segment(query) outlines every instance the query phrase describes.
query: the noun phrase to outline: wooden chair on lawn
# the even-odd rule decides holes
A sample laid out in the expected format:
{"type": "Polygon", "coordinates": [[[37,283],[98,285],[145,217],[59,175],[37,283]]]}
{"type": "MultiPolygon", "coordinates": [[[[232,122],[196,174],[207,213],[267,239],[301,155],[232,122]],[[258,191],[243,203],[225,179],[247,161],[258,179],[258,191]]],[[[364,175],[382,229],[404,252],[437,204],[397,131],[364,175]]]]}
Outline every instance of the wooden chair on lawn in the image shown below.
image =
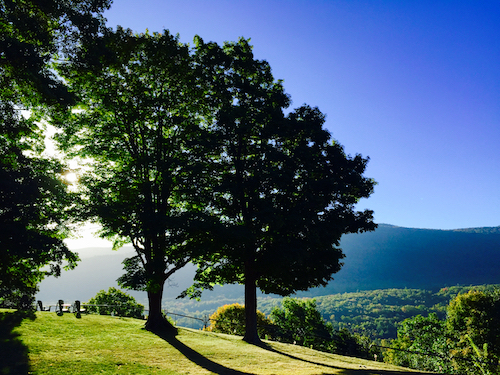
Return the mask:
{"type": "Polygon", "coordinates": [[[48,307],[44,306],[43,307],[42,301],[38,300],[37,303],[38,307],[40,311],[49,311],[50,313],[51,306],[49,305],[48,307]]]}

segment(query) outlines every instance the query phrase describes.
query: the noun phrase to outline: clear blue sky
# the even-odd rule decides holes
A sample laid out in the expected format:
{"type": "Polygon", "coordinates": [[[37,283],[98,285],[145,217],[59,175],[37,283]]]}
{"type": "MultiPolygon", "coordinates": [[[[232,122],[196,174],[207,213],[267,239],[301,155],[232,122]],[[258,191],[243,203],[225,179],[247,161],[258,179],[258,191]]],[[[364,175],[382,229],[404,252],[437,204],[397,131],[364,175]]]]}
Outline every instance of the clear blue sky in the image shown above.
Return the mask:
{"type": "Polygon", "coordinates": [[[374,209],[376,222],[419,228],[449,229],[500,225],[500,1],[426,1],[244,0],[116,0],[106,15],[110,27],[122,26],[138,32],[167,30],[189,43],[197,33],[206,41],[222,42],[240,37],[251,38],[256,57],[270,62],[275,79],[282,79],[295,107],[305,103],[317,107],[327,115],[326,127],[351,155],[358,153],[371,158],[366,175],[378,181],[374,195],[360,203],[359,207],[374,209]]]}

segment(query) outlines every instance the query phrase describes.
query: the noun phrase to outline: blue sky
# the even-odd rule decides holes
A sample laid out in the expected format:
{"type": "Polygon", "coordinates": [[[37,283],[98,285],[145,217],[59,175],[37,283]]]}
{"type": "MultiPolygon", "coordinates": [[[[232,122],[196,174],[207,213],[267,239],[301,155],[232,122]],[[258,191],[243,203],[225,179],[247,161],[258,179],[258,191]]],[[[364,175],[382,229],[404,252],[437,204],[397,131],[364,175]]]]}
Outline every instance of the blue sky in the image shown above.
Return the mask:
{"type": "Polygon", "coordinates": [[[351,155],[358,153],[371,158],[366,174],[378,182],[373,196],[359,203],[359,208],[374,209],[376,222],[408,227],[446,229],[500,225],[500,1],[423,1],[231,0],[185,0],[181,1],[155,0],[115,0],[110,10],[105,13],[109,27],[120,25],[138,32],[167,30],[189,43],[197,33],[206,41],[232,41],[241,36],[251,39],[256,57],[270,62],[275,79],[282,79],[295,108],[305,103],[317,107],[327,115],[326,127],[351,155]]]}

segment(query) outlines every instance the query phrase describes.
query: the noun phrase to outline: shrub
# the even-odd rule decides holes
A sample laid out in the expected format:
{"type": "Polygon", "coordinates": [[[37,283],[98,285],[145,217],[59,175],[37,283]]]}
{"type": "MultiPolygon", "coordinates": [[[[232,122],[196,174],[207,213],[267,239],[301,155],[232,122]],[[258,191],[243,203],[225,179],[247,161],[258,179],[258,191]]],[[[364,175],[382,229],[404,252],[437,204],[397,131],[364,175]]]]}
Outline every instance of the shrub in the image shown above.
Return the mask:
{"type": "Polygon", "coordinates": [[[315,300],[300,300],[289,298],[285,298],[282,302],[282,306],[274,308],[271,313],[271,318],[276,328],[274,335],[279,341],[294,343],[324,351],[345,355],[372,359],[374,354],[379,354],[379,351],[370,348],[371,341],[367,337],[351,334],[346,328],[334,333],[332,325],[324,320],[320,313],[317,309],[315,300]]]}
{"type": "MultiPolygon", "coordinates": [[[[210,326],[205,330],[213,332],[239,335],[243,336],[245,333],[245,308],[242,304],[235,303],[235,304],[220,306],[210,317],[210,326]]],[[[260,337],[264,337],[269,334],[269,326],[273,323],[261,312],[257,310],[257,318],[258,332],[260,337]]]]}
{"type": "Polygon", "coordinates": [[[278,328],[276,335],[280,341],[291,342],[304,346],[310,346],[317,349],[329,351],[333,330],[331,324],[326,323],[317,309],[315,300],[298,300],[290,298],[285,298],[282,302],[282,307],[275,307],[271,313],[271,318],[273,322],[278,328]]]}
{"type": "Polygon", "coordinates": [[[99,306],[87,306],[87,310],[90,312],[97,313],[101,315],[110,315],[113,313],[123,317],[131,317],[141,319],[143,318],[144,306],[136,302],[135,298],[127,294],[116,288],[110,287],[107,292],[103,290],[97,293],[95,297],[91,298],[86,304],[97,305],[99,306]]]}
{"type": "Polygon", "coordinates": [[[35,298],[34,296],[38,290],[37,288],[25,288],[22,290],[12,290],[7,293],[3,293],[4,297],[0,297],[0,308],[12,308],[26,311],[27,310],[33,310],[36,308],[34,306],[35,298]]]}

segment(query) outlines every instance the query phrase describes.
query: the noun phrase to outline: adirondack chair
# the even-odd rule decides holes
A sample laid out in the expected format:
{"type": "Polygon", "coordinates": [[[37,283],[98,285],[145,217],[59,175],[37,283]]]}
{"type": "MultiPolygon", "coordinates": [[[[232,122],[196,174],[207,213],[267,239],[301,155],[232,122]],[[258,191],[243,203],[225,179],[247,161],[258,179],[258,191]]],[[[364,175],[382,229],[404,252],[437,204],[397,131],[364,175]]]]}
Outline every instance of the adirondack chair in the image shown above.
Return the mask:
{"type": "Polygon", "coordinates": [[[64,304],[64,302],[63,300],[59,300],[57,305],[56,308],[57,315],[61,316],[63,313],[72,311],[71,310],[71,304],[64,304]]]}
{"type": "Polygon", "coordinates": [[[50,311],[51,307],[50,304],[48,307],[44,306],[43,307],[42,301],[38,300],[37,303],[38,307],[40,311],[50,311]]]}
{"type": "Polygon", "coordinates": [[[81,318],[81,313],[86,313],[87,311],[86,309],[81,307],[81,302],[78,300],[76,300],[74,306],[73,305],[74,312],[77,318],[81,318]]]}

